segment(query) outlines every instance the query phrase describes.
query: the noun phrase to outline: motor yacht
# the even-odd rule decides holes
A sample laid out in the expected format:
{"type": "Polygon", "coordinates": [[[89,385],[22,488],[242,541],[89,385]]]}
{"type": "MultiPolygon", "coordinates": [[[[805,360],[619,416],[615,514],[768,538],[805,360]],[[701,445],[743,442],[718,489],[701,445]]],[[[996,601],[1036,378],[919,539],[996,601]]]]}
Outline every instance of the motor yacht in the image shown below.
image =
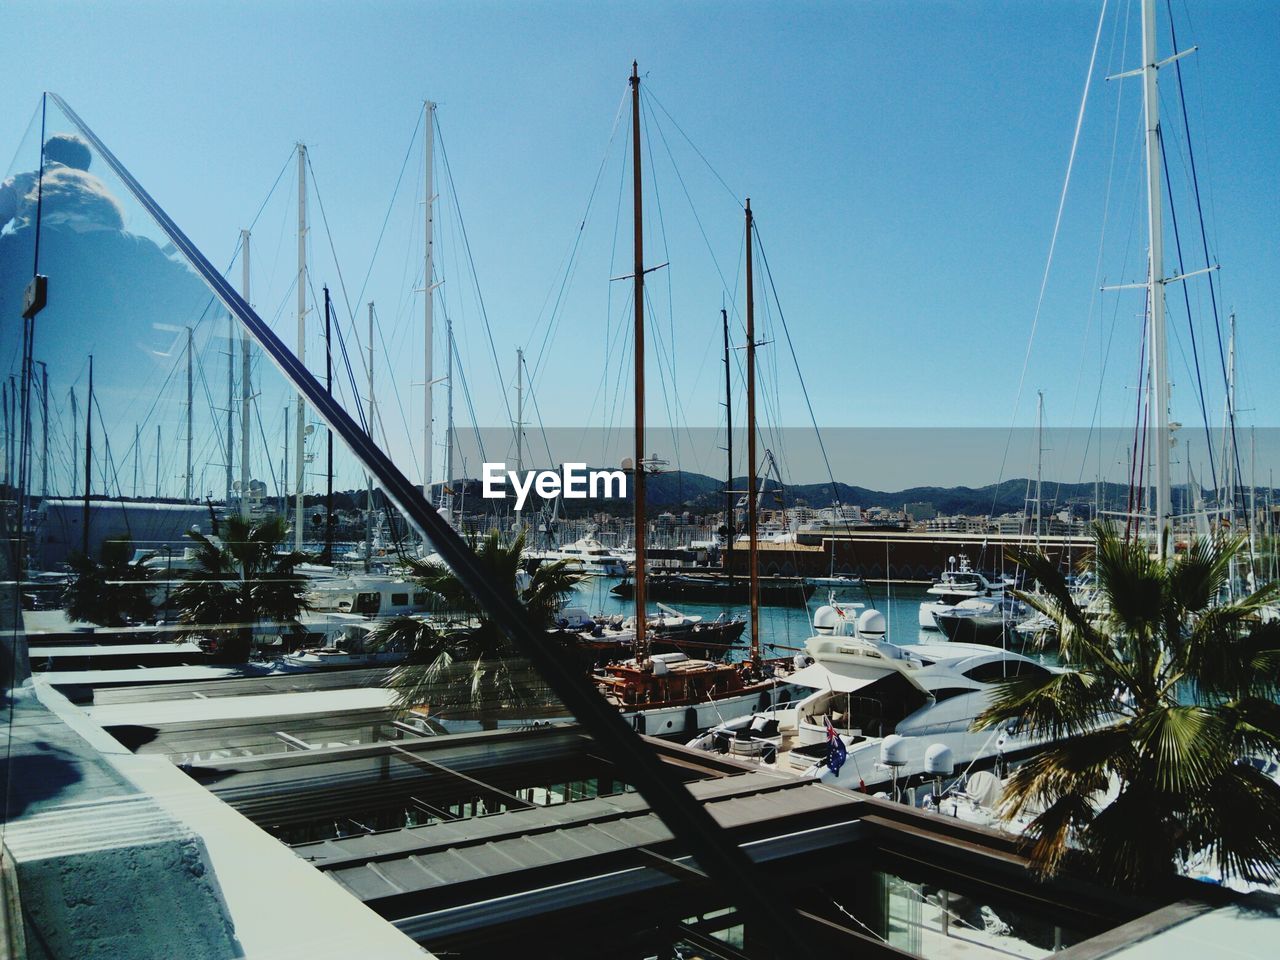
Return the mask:
{"type": "Polygon", "coordinates": [[[799,700],[721,724],[689,742],[690,746],[780,767],[842,787],[876,789],[917,783],[932,776],[929,754],[944,746],[959,768],[981,767],[1018,759],[1045,746],[1044,740],[1023,734],[1010,724],[991,730],[972,730],[974,722],[992,701],[995,680],[1057,671],[1023,655],[985,645],[950,642],[898,645],[887,640],[884,614],[859,604],[830,604],[817,610],[814,621],[816,635],[808,639],[787,682],[806,691],[799,700]],[[826,766],[835,736],[841,739],[846,757],[837,771],[826,766]],[[881,757],[887,743],[889,757],[881,757]]]}
{"type": "Polygon", "coordinates": [[[922,602],[919,607],[919,627],[928,630],[940,630],[936,615],[950,612],[965,600],[977,598],[998,598],[1002,596],[1006,585],[1004,581],[992,581],[981,573],[972,569],[966,556],[962,555],[949,557],[947,568],[939,579],[928,588],[927,592],[931,598],[922,602]]]}

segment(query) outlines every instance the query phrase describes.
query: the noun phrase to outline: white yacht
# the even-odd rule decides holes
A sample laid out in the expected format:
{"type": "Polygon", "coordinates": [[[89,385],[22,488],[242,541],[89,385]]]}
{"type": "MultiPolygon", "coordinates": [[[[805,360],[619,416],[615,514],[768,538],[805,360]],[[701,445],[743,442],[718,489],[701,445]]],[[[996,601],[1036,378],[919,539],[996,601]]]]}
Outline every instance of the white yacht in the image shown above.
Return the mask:
{"type": "Polygon", "coordinates": [[[311,581],[306,596],[312,610],[324,612],[352,613],[367,616],[395,616],[427,612],[431,596],[420,585],[396,576],[374,574],[311,581]]]}
{"type": "Polygon", "coordinates": [[[973,722],[991,702],[992,680],[1057,671],[1019,654],[984,645],[948,642],[900,646],[886,641],[884,615],[860,604],[831,604],[818,609],[813,623],[818,634],[805,642],[805,653],[796,656],[806,664],[787,678],[790,684],[810,689],[801,700],[720,724],[688,745],[783,767],[841,787],[870,790],[894,784],[902,786],[932,774],[933,761],[946,748],[957,770],[1015,760],[1046,745],[1044,740],[1019,734],[1011,725],[991,730],[972,730],[973,722]],[[839,736],[848,755],[837,772],[826,767],[831,736],[839,736]]]}
{"type": "Polygon", "coordinates": [[[948,566],[941,577],[928,588],[927,592],[933,599],[923,601],[919,607],[919,625],[922,629],[939,630],[940,626],[935,619],[936,615],[952,612],[962,601],[978,598],[1001,598],[1006,585],[1003,581],[993,581],[971,568],[967,557],[962,553],[958,558],[953,556],[948,559],[948,566]]]}
{"type": "Polygon", "coordinates": [[[304,672],[365,667],[392,666],[405,660],[408,655],[408,649],[387,645],[375,651],[367,649],[366,642],[373,624],[368,621],[357,624],[349,624],[334,638],[320,647],[303,648],[280,657],[279,666],[284,672],[304,672]]]}
{"type": "Polygon", "coordinates": [[[554,550],[536,551],[525,551],[529,560],[552,561],[566,560],[580,572],[589,576],[620,577],[624,576],[627,570],[627,563],[617,551],[611,550],[594,538],[583,538],[554,550]]]}

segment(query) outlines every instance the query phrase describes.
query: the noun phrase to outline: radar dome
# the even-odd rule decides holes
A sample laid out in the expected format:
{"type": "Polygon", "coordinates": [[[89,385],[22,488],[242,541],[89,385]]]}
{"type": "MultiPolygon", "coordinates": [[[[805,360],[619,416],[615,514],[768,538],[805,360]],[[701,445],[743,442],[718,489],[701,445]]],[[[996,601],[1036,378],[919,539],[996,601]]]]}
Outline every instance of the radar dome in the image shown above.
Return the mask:
{"type": "Polygon", "coordinates": [[[907,761],[908,739],[896,734],[891,734],[883,740],[880,746],[880,761],[883,765],[891,767],[901,767],[906,765],[907,761]]]}
{"type": "Polygon", "coordinates": [[[952,750],[946,744],[934,743],[927,748],[925,755],[925,773],[943,777],[950,776],[954,771],[954,764],[952,750]]]}
{"type": "Polygon", "coordinates": [[[887,631],[886,619],[880,611],[872,609],[867,609],[860,614],[857,621],[859,633],[865,636],[872,636],[883,637],[887,631]]]}

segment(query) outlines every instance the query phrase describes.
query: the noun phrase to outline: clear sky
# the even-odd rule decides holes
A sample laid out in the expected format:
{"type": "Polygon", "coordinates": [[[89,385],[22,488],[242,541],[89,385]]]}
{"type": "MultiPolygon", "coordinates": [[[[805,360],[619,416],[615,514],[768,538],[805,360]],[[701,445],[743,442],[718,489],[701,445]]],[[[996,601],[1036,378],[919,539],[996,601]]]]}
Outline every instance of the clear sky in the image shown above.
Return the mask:
{"type": "MultiPolygon", "coordinates": [[[[1145,241],[1137,80],[1105,84],[1102,75],[1138,65],[1137,0],[1110,0],[1063,226],[1020,393],[1018,389],[1101,2],[731,3],[73,3],[9,1],[0,46],[0,161],[14,156],[44,89],[60,92],[216,264],[228,266],[238,237],[285,171],[255,230],[255,305],[291,339],[292,167],[285,166],[295,141],[306,141],[350,299],[377,300],[394,399],[383,397],[393,444],[421,435],[420,301],[414,299],[421,144],[411,140],[424,96],[440,102],[438,117],[502,371],[496,372],[465,264],[451,190],[439,181],[437,317],[450,310],[479,421],[501,426],[514,377],[514,347],[527,345],[531,369],[547,343],[533,386],[546,424],[596,427],[625,424],[627,287],[608,278],[631,272],[625,123],[609,141],[633,57],[651,94],[646,121],[648,263],[672,262],[652,275],[651,417],[713,428],[720,421],[720,272],[740,302],[741,212],[734,197],[752,196],[771,271],[821,427],[1002,427],[1034,424],[1036,390],[1045,390],[1047,424],[1088,426],[1097,402],[1109,426],[1132,422],[1142,308],[1140,294],[1097,294],[1098,283],[1142,280],[1145,241]],[[549,337],[549,316],[598,171],[603,170],[549,337]],[[716,180],[679,131],[687,135],[730,189],[716,180]],[[391,196],[408,150],[409,168],[394,205],[391,196]],[[370,261],[390,204],[391,214],[377,259],[370,261]]],[[[1239,313],[1241,420],[1276,426],[1274,306],[1280,296],[1275,158],[1280,152],[1280,4],[1174,0],[1179,46],[1200,45],[1182,65],[1212,257],[1221,264],[1220,314],[1239,313]]],[[[762,308],[765,415],[796,427],[809,419],[776,310],[762,308]]],[[[1203,265],[1172,68],[1161,74],[1172,173],[1187,270],[1203,265]]],[[[1170,287],[1175,418],[1202,432],[1181,290],[1170,287]]],[[[1190,286],[1211,423],[1220,423],[1223,388],[1205,281],[1190,286]]],[[[1000,465],[971,460],[949,471],[943,450],[935,473],[900,482],[994,482],[1000,465]]],[[[340,284],[320,223],[311,234],[313,283],[340,284]]],[[[1056,473],[1074,480],[1079,463],[1062,462],[1056,473]]],[[[1170,47],[1162,2],[1161,51],[1170,47]]]]}

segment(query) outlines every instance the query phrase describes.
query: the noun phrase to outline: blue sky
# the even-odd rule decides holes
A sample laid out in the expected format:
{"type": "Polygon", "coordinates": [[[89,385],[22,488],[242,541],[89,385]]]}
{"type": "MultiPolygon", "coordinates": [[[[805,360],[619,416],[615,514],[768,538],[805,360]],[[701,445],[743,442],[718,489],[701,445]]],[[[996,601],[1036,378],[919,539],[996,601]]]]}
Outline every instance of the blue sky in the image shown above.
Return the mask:
{"type": "MultiPolygon", "coordinates": [[[[739,288],[741,210],[672,126],[673,117],[736,195],[751,195],[778,292],[822,427],[987,426],[1034,423],[1035,390],[1044,389],[1050,425],[1088,425],[1097,399],[1109,425],[1131,421],[1141,300],[1095,294],[1117,95],[1101,75],[1138,64],[1137,3],[1111,0],[1058,248],[1020,398],[1018,388],[1100,3],[726,4],[419,3],[7,4],[0,72],[0,158],[9,163],[44,89],[61,92],[215,263],[225,264],[297,140],[306,140],[351,298],[368,269],[388,345],[387,367],[407,414],[398,434],[417,437],[421,344],[407,266],[416,263],[416,146],[377,261],[369,263],[424,96],[440,102],[439,120],[503,372],[495,372],[450,212],[438,219],[439,302],[452,312],[479,420],[491,427],[505,421],[515,345],[542,343],[545,313],[603,157],[605,164],[549,351],[533,387],[547,424],[596,427],[627,422],[616,378],[627,291],[608,277],[630,272],[627,193],[619,203],[625,133],[606,148],[633,57],[657,100],[646,128],[655,163],[648,200],[648,262],[672,261],[653,279],[652,415],[712,427],[721,421],[718,312],[723,292],[702,228],[731,287],[739,288]],[[1100,345],[1116,321],[1100,391],[1100,345]],[[664,152],[669,144],[697,215],[664,152]]],[[[1266,335],[1279,294],[1274,159],[1280,146],[1280,25],[1274,4],[1175,0],[1180,46],[1201,45],[1183,66],[1211,246],[1221,266],[1221,311],[1237,310],[1241,329],[1240,402],[1246,420],[1274,426],[1276,345],[1266,335]]],[[[1128,80],[1123,96],[1101,273],[1110,281],[1141,279],[1144,235],[1135,139],[1138,87],[1128,80]]],[[[293,244],[291,167],[254,230],[258,311],[292,331],[287,292],[293,244]]],[[[808,421],[776,312],[761,321],[773,343],[763,361],[768,417],[789,426],[808,421]]],[[[1196,313],[1211,421],[1221,418],[1221,379],[1208,311],[1196,313]]],[[[1171,340],[1176,419],[1203,429],[1178,335],[1171,340]]],[[[339,284],[319,225],[312,233],[313,281],[339,284]]],[[[1177,198],[1189,269],[1201,264],[1193,208],[1177,198]]],[[[1179,132],[1169,142],[1177,190],[1185,191],[1179,132]]],[[[1171,291],[1171,321],[1187,339],[1179,291],[1171,291]]],[[[1168,81],[1163,94],[1170,124],[1178,104],[1168,81]]],[[[1191,289],[1193,305],[1208,306],[1204,281],[1191,289]]]]}

